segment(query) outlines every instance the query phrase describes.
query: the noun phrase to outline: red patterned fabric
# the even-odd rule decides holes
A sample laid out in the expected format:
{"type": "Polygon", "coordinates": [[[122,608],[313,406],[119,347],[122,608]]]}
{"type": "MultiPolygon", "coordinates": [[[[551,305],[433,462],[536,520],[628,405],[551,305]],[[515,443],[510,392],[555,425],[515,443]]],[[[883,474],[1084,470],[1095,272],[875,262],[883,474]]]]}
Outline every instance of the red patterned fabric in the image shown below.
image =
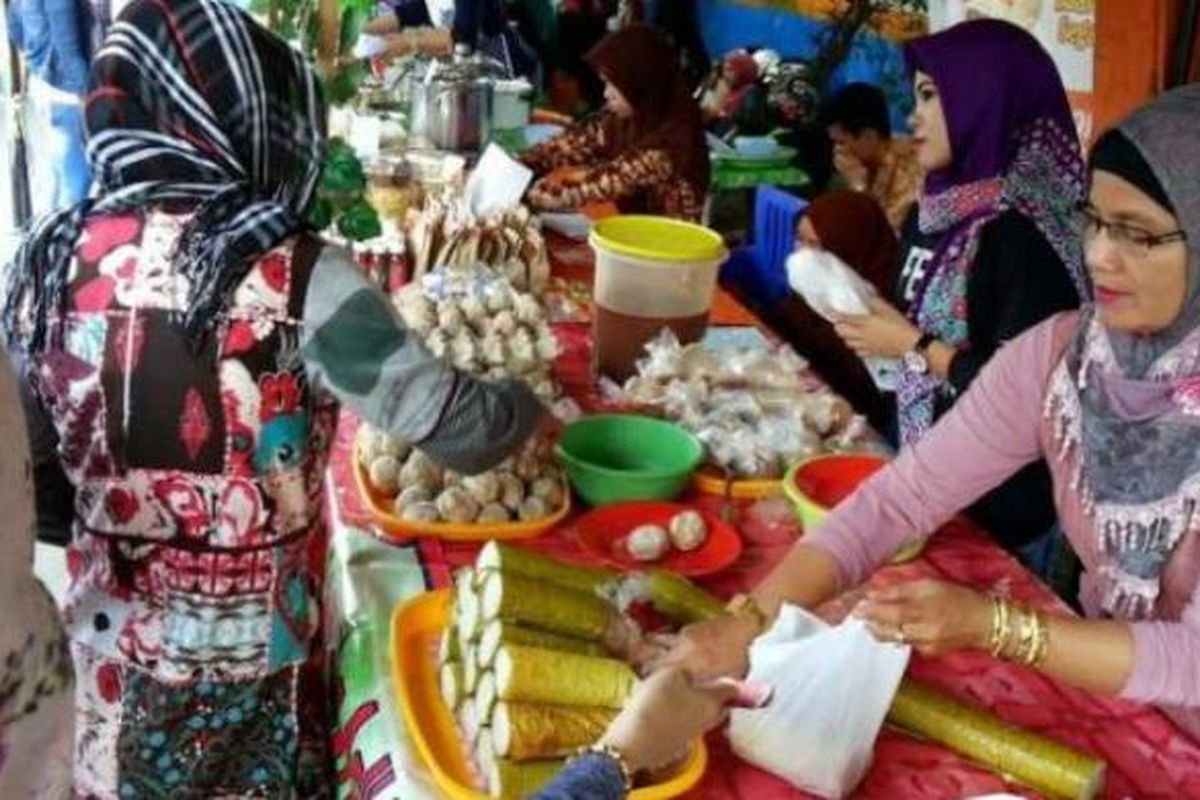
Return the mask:
{"type": "MultiPolygon", "coordinates": [[[[935,659],[913,657],[908,674],[960,700],[985,708],[1006,721],[1102,757],[1109,765],[1104,798],[1142,800],[1200,798],[1200,747],[1154,708],[1090,694],[1064,686],[1033,671],[972,651],[935,659]]],[[[853,796],[862,800],[953,799],[1006,791],[1038,798],[940,746],[918,741],[900,732],[885,730],[877,742],[873,766],[853,796]]],[[[971,524],[955,521],[938,533],[918,561],[881,570],[870,583],[875,586],[922,577],[937,577],[1004,592],[1018,601],[1062,609],[1058,599],[1023,567],[971,524]]],[[[724,598],[752,587],[777,563],[800,531],[782,499],[753,507],[739,505],[735,524],[746,542],[743,556],[735,566],[702,584],[724,598]]],[[[687,796],[699,800],[788,800],[809,796],[734,757],[721,733],[709,736],[710,766],[702,783],[687,796]]],[[[557,365],[558,378],[583,407],[592,408],[599,402],[589,377],[590,341],[588,325],[571,324],[558,327],[563,353],[557,365]]],[[[342,520],[370,530],[371,518],[358,497],[351,471],[351,449],[357,421],[345,412],[331,459],[332,484],[342,520]]],[[[431,584],[449,586],[451,570],[474,560],[478,547],[419,539],[418,547],[431,584]]],[[[588,559],[575,542],[571,518],[556,530],[525,545],[564,559],[582,562],[588,559]]],[[[589,268],[582,249],[568,248],[569,267],[555,257],[556,276],[585,279],[589,268]]],[[[854,606],[863,589],[844,596],[820,610],[827,619],[840,619],[854,606]]],[[[745,322],[744,310],[719,297],[717,321],[738,324],[745,322]]],[[[706,496],[689,498],[703,508],[720,513],[725,500],[706,496]]]]}

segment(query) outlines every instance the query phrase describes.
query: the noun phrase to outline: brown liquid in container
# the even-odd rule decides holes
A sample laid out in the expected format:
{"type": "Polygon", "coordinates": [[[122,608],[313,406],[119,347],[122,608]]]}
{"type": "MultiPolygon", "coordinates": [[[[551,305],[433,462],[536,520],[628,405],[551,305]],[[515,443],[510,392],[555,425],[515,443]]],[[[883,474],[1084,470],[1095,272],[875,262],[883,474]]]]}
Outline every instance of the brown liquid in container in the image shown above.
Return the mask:
{"type": "Polygon", "coordinates": [[[594,359],[599,373],[621,383],[636,374],[636,362],[645,357],[645,345],[656,337],[663,328],[671,328],[682,345],[700,341],[707,331],[709,316],[708,311],[685,317],[642,317],[623,314],[597,304],[594,308],[593,334],[594,338],[594,359]]]}

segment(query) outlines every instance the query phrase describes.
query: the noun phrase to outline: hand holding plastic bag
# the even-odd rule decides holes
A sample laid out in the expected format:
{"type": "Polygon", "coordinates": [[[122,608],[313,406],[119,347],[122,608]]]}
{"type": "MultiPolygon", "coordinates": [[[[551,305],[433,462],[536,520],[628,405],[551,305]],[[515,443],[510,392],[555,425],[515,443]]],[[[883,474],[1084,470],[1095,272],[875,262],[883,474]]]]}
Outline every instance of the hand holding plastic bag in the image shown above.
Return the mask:
{"type": "Polygon", "coordinates": [[[736,755],[786,780],[802,790],[827,798],[845,798],[863,778],[870,764],[875,741],[907,666],[910,650],[907,646],[877,642],[861,621],[853,618],[833,628],[798,607],[784,606],[773,628],[756,641],[750,651],[750,680],[771,685],[775,694],[766,709],[733,712],[728,735],[736,755]]]}
{"type": "MultiPolygon", "coordinates": [[[[819,315],[831,323],[836,315],[865,315],[870,313],[869,302],[878,295],[875,288],[850,267],[828,251],[805,247],[790,256],[786,263],[789,286],[819,315]]],[[[895,389],[901,364],[896,360],[871,358],[863,360],[877,387],[885,392],[895,389]]]]}

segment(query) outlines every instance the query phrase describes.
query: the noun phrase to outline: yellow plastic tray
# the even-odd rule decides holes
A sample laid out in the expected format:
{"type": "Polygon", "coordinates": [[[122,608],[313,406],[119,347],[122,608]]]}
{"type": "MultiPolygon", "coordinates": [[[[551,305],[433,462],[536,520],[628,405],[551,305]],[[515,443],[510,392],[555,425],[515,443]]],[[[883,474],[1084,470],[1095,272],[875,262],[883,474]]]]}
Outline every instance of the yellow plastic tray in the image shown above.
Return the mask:
{"type": "Polygon", "coordinates": [[[707,465],[695,474],[692,484],[695,489],[703,493],[723,497],[727,496],[739,500],[753,500],[772,495],[780,489],[781,481],[777,479],[736,479],[731,482],[722,474],[707,465]]]}
{"type": "Polygon", "coordinates": [[[450,541],[479,542],[490,540],[515,540],[535,537],[559,524],[571,511],[571,496],[569,487],[564,478],[563,485],[564,503],[552,516],[530,522],[511,522],[493,525],[441,523],[423,523],[407,521],[392,513],[390,503],[371,486],[366,473],[357,456],[357,439],[354,447],[353,470],[356,484],[361,498],[379,526],[385,533],[401,538],[424,537],[437,538],[450,541]]]}
{"type": "MultiPolygon", "coordinates": [[[[443,590],[422,594],[397,607],[392,618],[391,638],[393,686],[407,726],[419,753],[444,797],[454,800],[488,800],[487,796],[474,788],[455,722],[441,697],[437,661],[438,643],[449,618],[450,591],[443,590]]],[[[669,780],[635,790],[628,796],[633,800],[666,800],[683,794],[699,782],[707,767],[707,754],[703,741],[698,741],[680,771],[669,780]]]]}

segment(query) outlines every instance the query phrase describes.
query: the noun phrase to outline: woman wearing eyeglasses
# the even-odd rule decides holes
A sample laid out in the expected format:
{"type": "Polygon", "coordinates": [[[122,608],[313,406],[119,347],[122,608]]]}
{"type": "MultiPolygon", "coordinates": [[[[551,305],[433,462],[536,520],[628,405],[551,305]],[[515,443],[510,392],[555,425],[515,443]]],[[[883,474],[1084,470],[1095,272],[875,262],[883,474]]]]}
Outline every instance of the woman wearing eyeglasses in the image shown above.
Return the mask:
{"type": "MultiPolygon", "coordinates": [[[[1077,308],[1084,290],[1078,232],[1072,216],[1084,194],[1084,165],[1065,91],[1053,61],[1033,36],[1016,26],[997,20],[980,20],[962,24],[910,44],[906,52],[914,86],[913,141],[926,177],[918,205],[902,228],[898,283],[893,305],[881,301],[868,316],[842,320],[837,331],[859,355],[903,359],[904,367],[896,394],[900,445],[913,445],[947,412],[1004,343],[1056,312],[1077,308]]],[[[1024,469],[969,511],[1004,546],[1019,553],[1036,540],[1035,550],[1061,534],[1049,534],[1055,523],[1048,470],[1041,462],[1024,469]]],[[[1030,553],[1033,568],[1047,577],[1055,558],[1030,553]]],[[[1069,577],[1055,585],[1066,594],[1073,591],[1069,577]]]]}
{"type": "Polygon", "coordinates": [[[753,594],[752,614],[688,629],[669,661],[687,665],[698,675],[744,670],[746,646],[783,603],[812,606],[862,581],[905,542],[931,530],[1028,463],[1045,458],[1052,472],[1055,504],[1064,532],[1085,568],[1079,599],[1085,618],[1042,614],[963,586],[931,581],[903,584],[871,594],[859,612],[882,638],[906,640],[926,655],[967,648],[987,649],[1086,690],[1162,706],[1191,737],[1200,737],[1200,365],[1200,83],[1167,93],[1098,141],[1091,155],[1091,192],[1081,215],[1087,267],[1097,295],[1095,305],[1053,316],[1002,348],[943,420],[831,514],[823,525],[804,538],[753,594]]]}

